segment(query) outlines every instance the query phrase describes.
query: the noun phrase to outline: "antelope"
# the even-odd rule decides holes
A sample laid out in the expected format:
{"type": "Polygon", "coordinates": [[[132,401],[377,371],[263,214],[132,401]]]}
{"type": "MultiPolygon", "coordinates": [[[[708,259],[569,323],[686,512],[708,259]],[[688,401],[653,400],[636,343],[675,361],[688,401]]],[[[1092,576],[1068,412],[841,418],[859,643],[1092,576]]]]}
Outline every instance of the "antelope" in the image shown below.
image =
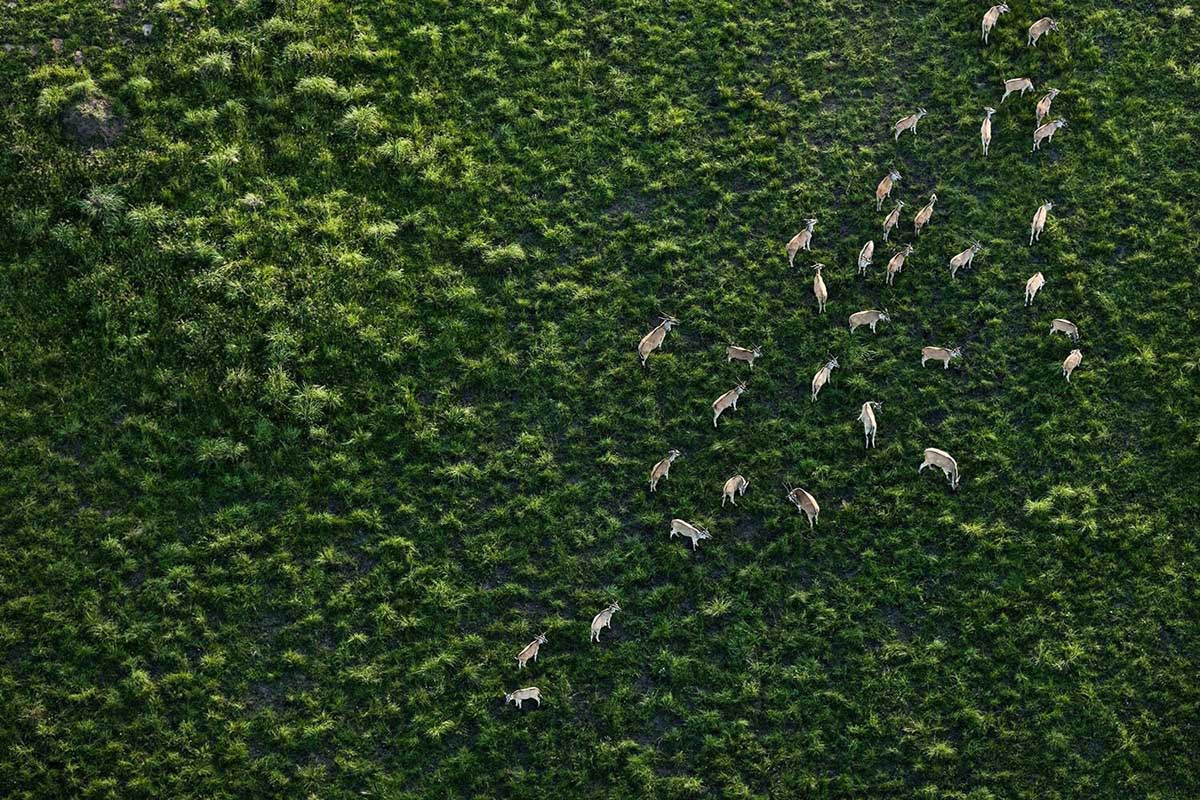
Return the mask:
{"type": "Polygon", "coordinates": [[[515,656],[518,663],[518,668],[523,669],[529,660],[537,661],[540,646],[548,642],[544,632],[540,634],[515,656]]]}
{"type": "Polygon", "coordinates": [[[641,361],[641,365],[645,367],[650,354],[662,346],[667,333],[680,324],[678,320],[666,315],[662,315],[662,321],[641,339],[637,348],[641,361]]]}
{"type": "Polygon", "coordinates": [[[748,486],[748,480],[738,473],[730,478],[724,483],[722,501],[722,507],[724,507],[727,500],[736,506],[736,496],[743,496],[748,486]]]}
{"type": "Polygon", "coordinates": [[[949,263],[951,271],[952,278],[956,277],[956,273],[961,269],[966,269],[971,267],[975,255],[982,250],[982,245],[976,240],[970,247],[951,258],[949,263]]]}
{"type": "Polygon", "coordinates": [[[1051,88],[1048,92],[1038,103],[1036,107],[1036,126],[1041,126],[1045,117],[1048,116],[1052,102],[1061,91],[1056,88],[1051,88]]]}
{"type": "Polygon", "coordinates": [[[985,117],[981,123],[980,133],[984,157],[988,155],[989,146],[992,139],[992,116],[996,113],[994,108],[990,107],[985,107],[985,117]]]}
{"type": "Polygon", "coordinates": [[[612,617],[615,612],[622,610],[616,601],[612,603],[593,617],[591,624],[590,641],[600,642],[600,633],[603,629],[612,627],[612,617]]]}
{"type": "Polygon", "coordinates": [[[895,139],[897,142],[901,133],[910,129],[915,137],[916,127],[921,118],[928,113],[924,108],[919,108],[916,113],[904,117],[897,121],[894,126],[895,134],[895,139]]]}
{"type": "Polygon", "coordinates": [[[676,449],[672,449],[665,457],[655,464],[650,473],[650,491],[655,492],[658,483],[660,479],[664,479],[669,477],[669,470],[674,460],[681,456],[681,452],[676,449]]]}
{"type": "Polygon", "coordinates": [[[811,265],[815,272],[813,284],[813,292],[817,302],[819,313],[824,313],[828,296],[827,289],[822,277],[821,272],[825,265],[820,263],[811,265]]]}
{"type": "Polygon", "coordinates": [[[1031,305],[1038,291],[1044,286],[1046,282],[1043,274],[1039,271],[1029,278],[1025,285],[1025,301],[1024,305],[1027,307],[1031,305]]]}
{"type": "Polygon", "coordinates": [[[1032,91],[1034,88],[1033,82],[1028,78],[1013,78],[1002,81],[1005,91],[1001,103],[1013,92],[1019,92],[1022,97],[1026,91],[1032,91]]]}
{"type": "Polygon", "coordinates": [[[1060,332],[1068,336],[1072,341],[1077,342],[1079,339],[1078,327],[1072,322],[1068,320],[1060,318],[1052,319],[1050,333],[1060,332]]]}
{"type": "Polygon", "coordinates": [[[1064,361],[1062,365],[1062,373],[1068,382],[1070,382],[1071,373],[1078,367],[1082,360],[1083,356],[1081,350],[1077,349],[1073,349],[1064,361]]]}
{"type": "Polygon", "coordinates": [[[677,535],[690,539],[693,551],[697,549],[698,541],[711,539],[712,537],[708,530],[699,527],[680,519],[672,519],[669,538],[673,538],[677,535]]]}
{"type": "Polygon", "coordinates": [[[1053,201],[1046,201],[1035,213],[1031,225],[1030,246],[1035,241],[1040,240],[1040,235],[1043,231],[1047,220],[1049,210],[1053,208],[1053,201]]]}
{"type": "Polygon", "coordinates": [[[727,348],[727,363],[736,360],[748,362],[752,370],[753,368],[755,359],[761,356],[761,347],[757,346],[752,349],[749,349],[730,344],[727,348]]]}
{"type": "Polygon", "coordinates": [[[942,470],[948,479],[952,490],[957,490],[960,479],[958,467],[956,460],[943,450],[931,447],[924,450],[924,460],[917,472],[921,473],[926,467],[934,466],[942,470]]]}
{"type": "Polygon", "coordinates": [[[882,203],[885,198],[889,198],[895,182],[900,180],[901,176],[899,172],[893,169],[886,175],[881,180],[877,186],[875,196],[877,203],[877,210],[881,210],[882,203]]]}
{"type": "Polygon", "coordinates": [[[850,332],[852,333],[859,327],[863,325],[868,325],[872,333],[876,333],[876,326],[878,322],[890,322],[890,317],[887,311],[869,310],[863,310],[850,315],[849,320],[850,332]]]}
{"type": "Polygon", "coordinates": [[[907,244],[903,250],[898,251],[892,256],[887,265],[886,272],[886,282],[890,287],[894,281],[895,275],[901,271],[907,255],[912,253],[914,249],[911,244],[907,244]]]}
{"type": "Polygon", "coordinates": [[[944,369],[948,369],[949,362],[955,358],[961,358],[962,354],[961,346],[950,349],[933,346],[922,347],[921,355],[921,364],[923,368],[928,360],[942,361],[944,369]]]}
{"type": "Polygon", "coordinates": [[[717,427],[717,421],[723,412],[730,408],[737,410],[737,402],[742,393],[746,390],[746,384],[743,382],[719,396],[712,404],[714,416],[714,428],[717,427]]]}
{"type": "Polygon", "coordinates": [[[789,267],[794,266],[794,255],[801,250],[810,251],[811,240],[814,227],[818,219],[813,218],[807,218],[805,221],[805,229],[796,234],[787,244],[787,254],[789,258],[789,267]]]}
{"type": "Polygon", "coordinates": [[[999,4],[1001,5],[992,6],[985,14],[982,21],[982,38],[986,45],[989,34],[997,23],[1000,15],[1009,12],[1011,8],[1006,4],[999,4]]]}
{"type": "Polygon", "coordinates": [[[810,525],[810,531],[814,528],[818,521],[820,509],[819,505],[813,496],[804,489],[797,487],[793,488],[784,483],[784,487],[787,491],[787,499],[797,507],[798,512],[802,512],[806,515],[810,525]]]}
{"type": "Polygon", "coordinates": [[[825,384],[829,382],[832,370],[839,366],[838,361],[836,357],[830,357],[826,364],[819,369],[812,379],[812,385],[811,401],[815,402],[821,390],[825,384]]]}
{"type": "Polygon", "coordinates": [[[1042,36],[1050,31],[1058,31],[1058,23],[1050,17],[1043,17],[1031,25],[1028,31],[1028,38],[1027,45],[1036,47],[1037,42],[1042,36]]]}
{"type": "Polygon", "coordinates": [[[895,228],[899,222],[901,209],[906,205],[903,201],[897,200],[896,206],[883,221],[884,241],[888,241],[891,230],[895,228]]]}
{"type": "Polygon", "coordinates": [[[536,701],[539,707],[541,696],[539,687],[526,687],[505,695],[505,699],[506,705],[510,702],[514,703],[518,709],[521,709],[523,701],[531,700],[536,701]]]}
{"type": "Polygon", "coordinates": [[[914,219],[914,236],[919,235],[921,229],[928,224],[932,217],[934,206],[937,200],[937,193],[931,193],[929,202],[922,208],[917,213],[914,219]]]}
{"type": "Polygon", "coordinates": [[[875,246],[873,239],[865,243],[859,253],[857,262],[859,274],[864,276],[872,261],[875,246]]]}
{"type": "Polygon", "coordinates": [[[1065,119],[1060,118],[1050,122],[1046,123],[1035,129],[1033,136],[1033,147],[1031,152],[1036,151],[1040,148],[1042,141],[1051,141],[1054,134],[1058,129],[1067,127],[1067,123],[1065,119]]]}
{"type": "Polygon", "coordinates": [[[859,417],[857,419],[863,423],[865,442],[865,450],[875,446],[875,438],[877,430],[877,421],[873,409],[877,409],[881,408],[881,403],[873,401],[868,401],[863,403],[859,417]]]}

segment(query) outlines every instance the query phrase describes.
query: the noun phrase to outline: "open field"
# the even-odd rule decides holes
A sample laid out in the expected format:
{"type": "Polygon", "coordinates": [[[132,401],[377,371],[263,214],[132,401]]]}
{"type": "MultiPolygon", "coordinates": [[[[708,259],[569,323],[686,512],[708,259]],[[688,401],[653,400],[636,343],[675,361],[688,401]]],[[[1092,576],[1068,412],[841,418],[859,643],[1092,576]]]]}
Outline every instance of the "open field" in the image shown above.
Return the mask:
{"type": "Polygon", "coordinates": [[[1200,9],[1186,4],[1016,1],[983,45],[978,2],[446,2],[23,0],[0,11],[0,212],[0,798],[180,798],[1200,798],[1200,371],[1196,191],[1200,113],[1200,9]],[[903,174],[892,195],[908,204],[893,240],[916,248],[890,288],[873,187],[891,166],[903,174]],[[1068,126],[1031,154],[1034,105],[1051,85],[1068,126]],[[1073,345],[1047,332],[1055,316],[1079,323],[1084,360],[1067,384],[1058,367],[1073,345]],[[662,312],[682,320],[642,370],[634,348],[662,312]],[[927,445],[957,456],[963,485],[917,469],[927,445]],[[784,497],[783,481],[807,488],[823,506],[815,531],[784,497]],[[713,531],[697,550],[666,534],[674,516],[713,531]],[[744,378],[749,389],[714,430],[709,403],[744,378]],[[859,406],[880,400],[878,448],[864,451],[859,406]],[[783,245],[815,216],[813,248],[789,268],[783,245]],[[949,370],[919,364],[922,345],[963,346],[949,370]],[[598,645],[588,643],[588,621],[613,599],[622,605],[598,645]],[[850,334],[848,314],[886,307],[893,321],[850,334]],[[722,482],[738,471],[751,480],[737,507],[720,505],[722,482]],[[824,262],[829,311],[817,314],[808,264],[824,262]],[[808,382],[830,354],[842,364],[814,404],[808,382]],[[953,282],[946,261],[977,238],[985,248],[953,282]],[[647,473],[671,447],[684,453],[652,495],[647,473]],[[1028,246],[1030,217],[1045,200],[1055,204],[1040,243],[1028,246]],[[724,359],[728,343],[764,347],[754,369],[724,359]],[[1024,29],[1045,13],[1062,26],[1029,49],[1024,29]],[[990,157],[981,157],[979,125],[985,105],[997,107],[990,157]],[[544,703],[517,712],[503,694],[534,684],[544,703]],[[1023,76],[1037,89],[999,105],[1002,79],[1023,76]],[[936,191],[933,222],[914,241],[911,215],[936,191]],[[520,674],[513,656],[541,630],[549,639],[520,674]],[[893,122],[926,107],[916,133],[892,140],[893,122]],[[875,264],[860,278],[854,256],[873,236],[875,264]],[[1048,283],[1026,309],[1024,280],[1040,270],[1048,283]]]}

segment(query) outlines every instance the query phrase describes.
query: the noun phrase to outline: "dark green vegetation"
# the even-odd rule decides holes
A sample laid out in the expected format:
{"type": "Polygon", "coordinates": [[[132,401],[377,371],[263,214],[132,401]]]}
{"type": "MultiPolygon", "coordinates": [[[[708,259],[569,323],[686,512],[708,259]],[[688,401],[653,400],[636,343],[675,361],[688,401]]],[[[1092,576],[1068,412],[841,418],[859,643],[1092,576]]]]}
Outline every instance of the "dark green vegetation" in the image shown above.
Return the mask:
{"type": "Polygon", "coordinates": [[[1195,254],[1200,28],[1190,6],[1015,1],[985,49],[979,41],[980,3],[26,1],[0,9],[0,796],[25,797],[1158,797],[1200,796],[1197,333],[1200,332],[1195,254]],[[892,290],[871,193],[889,165],[912,212],[936,190],[939,204],[892,290]],[[978,124],[1005,77],[1029,75],[1039,90],[998,108],[991,159],[979,158],[978,124]],[[1032,107],[1048,85],[1071,126],[1031,157],[1032,107]],[[660,310],[684,326],[640,370],[633,348],[660,310]],[[1085,360],[1069,385],[1058,374],[1070,344],[1046,333],[1064,315],[1081,325],[1085,360]],[[935,444],[956,454],[963,487],[951,494],[940,473],[917,476],[922,447],[935,444]],[[87,151],[79,104],[125,124],[112,147],[87,151]],[[784,479],[811,490],[824,507],[815,533],[783,498],[784,479]],[[782,248],[805,216],[819,217],[813,253],[787,267],[782,248]],[[964,345],[965,358],[949,371],[918,366],[922,344],[964,345]],[[666,526],[673,515],[705,524],[715,533],[694,555],[666,526]],[[863,452],[858,406],[881,399],[879,449],[863,452]],[[714,432],[711,401],[750,374],[749,392],[714,432]],[[844,327],[852,310],[887,306],[895,321],[851,336],[844,327]],[[599,646],[587,644],[589,618],[613,598],[623,606],[599,646]],[[830,313],[817,317],[806,265],[825,261],[830,313]],[[724,478],[742,470],[752,485],[736,510],[718,505],[724,478]],[[987,248],[954,284],[947,259],[978,237],[987,248]],[[1062,21],[1035,51],[1024,47],[1025,27],[1044,12],[1062,21]],[[728,342],[766,347],[754,371],[724,362],[728,342]],[[672,446],[685,453],[652,497],[648,468],[672,446]],[[930,111],[915,136],[891,141],[891,123],[923,105],[930,111]],[[816,405],[807,383],[829,353],[842,361],[816,405]],[[855,276],[854,255],[870,235],[881,245],[870,276],[855,276]],[[513,656],[544,629],[540,662],[518,675],[513,656]],[[540,709],[503,706],[504,691],[538,685],[540,709]],[[1026,247],[1032,213],[1055,201],[1044,240],[1026,247]],[[1032,309],[1022,309],[1022,283],[1041,269],[1049,282],[1032,309]]]}

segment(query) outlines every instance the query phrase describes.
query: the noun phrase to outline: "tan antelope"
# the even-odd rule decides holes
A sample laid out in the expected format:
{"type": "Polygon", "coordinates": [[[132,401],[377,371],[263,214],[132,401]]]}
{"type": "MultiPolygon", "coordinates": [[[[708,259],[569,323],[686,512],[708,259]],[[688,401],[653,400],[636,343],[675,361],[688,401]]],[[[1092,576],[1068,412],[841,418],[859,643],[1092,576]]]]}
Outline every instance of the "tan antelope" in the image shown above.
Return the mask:
{"type": "Polygon", "coordinates": [[[980,133],[984,157],[988,155],[989,146],[992,139],[992,116],[996,113],[994,108],[990,107],[985,107],[985,117],[981,123],[980,133]]]}
{"type": "Polygon", "coordinates": [[[740,474],[736,474],[727,480],[723,485],[722,506],[723,508],[727,500],[736,506],[736,496],[743,496],[748,487],[748,480],[740,474]]]}
{"type": "Polygon", "coordinates": [[[666,456],[654,465],[651,471],[649,480],[651,492],[656,492],[656,487],[659,481],[669,477],[669,470],[674,460],[681,456],[681,452],[676,449],[671,449],[666,456]]]}
{"type": "Polygon", "coordinates": [[[871,265],[875,246],[873,239],[867,241],[863,246],[859,253],[857,263],[859,275],[865,275],[869,266],[871,265]]]}
{"type": "Polygon", "coordinates": [[[1062,364],[1062,373],[1068,382],[1070,382],[1071,374],[1081,363],[1083,356],[1081,350],[1077,349],[1073,349],[1066,358],[1062,364]]]}
{"type": "Polygon", "coordinates": [[[1029,278],[1025,285],[1025,304],[1026,308],[1032,304],[1036,295],[1041,288],[1045,285],[1046,281],[1042,273],[1039,271],[1029,278]]]}
{"type": "Polygon", "coordinates": [[[988,42],[988,36],[997,23],[1000,15],[1009,12],[1011,8],[1006,4],[999,4],[991,7],[985,14],[982,21],[982,37],[985,44],[988,42]]]}
{"type": "Polygon", "coordinates": [[[974,256],[982,250],[982,246],[977,240],[968,248],[952,257],[949,262],[952,278],[956,278],[957,270],[971,268],[974,256]]]}
{"type": "Polygon", "coordinates": [[[895,140],[898,140],[901,133],[910,129],[915,137],[916,127],[921,118],[928,113],[924,108],[919,108],[916,113],[906,116],[897,121],[894,126],[895,134],[895,140]]]}
{"type": "Polygon", "coordinates": [[[529,660],[537,661],[540,646],[548,642],[544,632],[540,634],[515,656],[518,663],[518,668],[523,669],[529,660]]]}
{"type": "Polygon", "coordinates": [[[600,634],[603,629],[612,627],[612,618],[614,613],[621,610],[619,604],[615,601],[595,615],[591,623],[590,636],[590,642],[600,642],[600,634]]]}
{"type": "Polygon", "coordinates": [[[876,333],[876,325],[880,322],[890,322],[890,316],[886,310],[881,311],[875,310],[863,310],[850,315],[849,320],[850,332],[852,333],[859,327],[863,325],[868,325],[872,333],[876,333]]]}
{"type": "Polygon", "coordinates": [[[953,490],[957,490],[960,479],[958,467],[956,460],[943,450],[933,447],[924,449],[924,460],[917,472],[921,473],[926,467],[934,466],[942,470],[948,479],[953,490]]]}
{"type": "Polygon", "coordinates": [[[1031,225],[1031,234],[1029,244],[1032,245],[1034,241],[1040,240],[1040,236],[1044,229],[1048,216],[1048,212],[1052,209],[1054,205],[1052,201],[1046,201],[1035,213],[1031,225]]]}
{"type": "Polygon", "coordinates": [[[901,209],[906,205],[903,201],[897,200],[895,208],[887,216],[883,222],[884,237],[884,241],[887,242],[889,238],[891,230],[899,224],[901,209]]]}
{"type": "Polygon", "coordinates": [[[1072,341],[1077,342],[1079,339],[1078,327],[1072,322],[1068,320],[1060,318],[1052,319],[1050,333],[1060,332],[1068,336],[1072,341]]]}
{"type": "Polygon", "coordinates": [[[931,193],[930,198],[928,203],[918,211],[914,219],[914,235],[918,236],[922,228],[930,222],[937,199],[936,193],[931,193]]]}
{"type": "Polygon", "coordinates": [[[741,395],[746,389],[746,384],[743,382],[719,396],[712,404],[714,428],[717,427],[717,421],[724,411],[730,408],[737,410],[737,402],[741,395]]]}
{"type": "Polygon", "coordinates": [[[877,202],[877,210],[881,210],[882,203],[885,198],[889,198],[895,182],[901,180],[901,174],[897,171],[893,169],[883,177],[877,186],[875,193],[875,197],[877,202]]]}
{"type": "Polygon", "coordinates": [[[641,364],[644,368],[650,354],[661,347],[666,336],[674,327],[679,325],[679,321],[672,317],[662,314],[662,321],[641,339],[637,349],[641,360],[641,364]]]}
{"type": "Polygon", "coordinates": [[[907,244],[904,249],[896,252],[889,261],[886,268],[886,284],[890,286],[893,285],[895,277],[902,270],[906,257],[913,252],[913,245],[907,244]]]}
{"type": "Polygon", "coordinates": [[[961,358],[962,354],[961,347],[956,347],[952,349],[948,349],[943,347],[930,346],[922,347],[921,354],[921,364],[923,368],[928,360],[942,361],[944,369],[948,369],[949,362],[955,358],[961,358]]]}
{"type": "Polygon", "coordinates": [[[730,344],[727,348],[726,352],[727,356],[727,363],[736,360],[747,362],[753,370],[754,361],[762,355],[761,346],[757,346],[752,349],[749,349],[730,344]]]}
{"type": "Polygon", "coordinates": [[[1028,91],[1034,90],[1034,83],[1028,78],[1012,78],[1002,81],[1005,91],[1001,101],[1003,103],[1010,94],[1018,91],[1022,97],[1028,91]]]}
{"type": "Polygon", "coordinates": [[[698,542],[702,540],[707,540],[713,538],[708,530],[694,525],[681,519],[672,519],[669,538],[673,538],[678,535],[685,538],[690,539],[693,551],[697,549],[698,542]]]}
{"type": "Polygon", "coordinates": [[[810,251],[813,229],[817,221],[815,218],[807,218],[805,222],[806,227],[794,236],[787,244],[787,253],[789,260],[789,267],[794,266],[794,256],[801,250],[810,251]]]}
{"type": "Polygon", "coordinates": [[[832,370],[839,366],[838,361],[836,357],[832,357],[818,371],[814,376],[812,380],[811,402],[815,402],[822,388],[830,381],[832,370]]]}
{"type": "Polygon", "coordinates": [[[1058,129],[1067,127],[1067,120],[1060,118],[1050,122],[1046,123],[1035,129],[1033,136],[1033,147],[1031,152],[1039,150],[1040,146],[1043,141],[1051,141],[1054,134],[1058,129]]]}
{"type": "Polygon", "coordinates": [[[1058,23],[1050,17],[1043,17],[1032,24],[1028,31],[1027,46],[1035,46],[1040,38],[1045,34],[1049,32],[1058,30],[1058,23]]]}
{"type": "Polygon", "coordinates": [[[811,531],[819,520],[820,506],[812,495],[804,489],[797,487],[793,488],[784,483],[784,487],[787,492],[787,499],[797,507],[798,511],[804,513],[807,517],[811,531]]]}
{"type": "Polygon", "coordinates": [[[1051,88],[1045,96],[1040,99],[1036,107],[1036,126],[1040,127],[1050,111],[1053,100],[1058,96],[1060,90],[1056,88],[1051,88]]]}
{"type": "Polygon", "coordinates": [[[877,409],[881,408],[881,403],[873,401],[868,401],[863,403],[858,420],[862,422],[864,427],[865,447],[867,449],[874,447],[877,428],[877,421],[873,409],[877,409]]]}
{"type": "Polygon", "coordinates": [[[822,277],[822,270],[825,265],[818,263],[811,266],[815,273],[813,284],[813,292],[816,299],[819,313],[824,313],[828,296],[827,288],[822,277]]]}
{"type": "Polygon", "coordinates": [[[526,687],[504,695],[506,704],[511,702],[515,704],[518,709],[521,709],[523,701],[534,700],[540,708],[541,693],[539,687],[526,687]]]}

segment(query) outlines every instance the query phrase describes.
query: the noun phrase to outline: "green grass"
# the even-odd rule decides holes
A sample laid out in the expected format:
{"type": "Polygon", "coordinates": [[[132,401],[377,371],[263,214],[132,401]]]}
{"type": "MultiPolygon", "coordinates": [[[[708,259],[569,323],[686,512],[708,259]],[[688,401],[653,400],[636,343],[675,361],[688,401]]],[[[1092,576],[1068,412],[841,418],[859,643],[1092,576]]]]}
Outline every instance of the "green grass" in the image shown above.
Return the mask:
{"type": "Polygon", "coordinates": [[[1191,5],[1014,2],[985,48],[978,37],[985,2],[349,3],[331,0],[108,2],[27,0],[0,11],[0,119],[0,796],[18,798],[327,798],[656,797],[1190,798],[1200,796],[1200,641],[1196,213],[1200,30],[1191,5]],[[879,225],[872,189],[889,166],[902,171],[903,241],[930,190],[940,200],[894,288],[882,285],[887,246],[862,280],[853,258],[879,225]],[[116,146],[87,152],[63,130],[63,113],[98,96],[127,124],[116,146]],[[991,157],[981,159],[977,127],[1003,78],[1030,75],[1039,91],[998,107],[991,157]],[[1050,85],[1070,126],[1030,155],[1033,104],[1050,85]],[[1046,331],[1058,315],[1080,324],[1085,361],[1068,385],[1058,373],[1070,344],[1046,331]],[[661,311],[684,322],[642,371],[633,348],[661,311]],[[915,468],[930,444],[959,457],[962,489],[915,468]],[[783,497],[782,480],[809,489],[824,508],[815,532],[783,497]],[[788,270],[783,246],[807,216],[818,217],[813,249],[788,270]],[[864,399],[883,400],[877,449],[864,453],[857,413],[864,399]],[[876,306],[893,312],[877,335],[846,331],[848,313],[876,306]],[[749,374],[749,391],[714,431],[709,403],[749,374]],[[675,515],[711,528],[698,553],[666,533],[675,515]],[[952,370],[918,365],[922,344],[964,345],[952,370]],[[599,646],[587,643],[590,617],[614,598],[623,606],[599,646]],[[649,467],[673,446],[685,453],[653,496],[645,490],[649,467]],[[825,262],[830,311],[816,315],[807,263],[825,262]],[[543,707],[517,713],[501,696],[526,684],[542,687],[543,707]],[[720,508],[721,483],[737,470],[752,481],[738,508],[720,508]],[[754,372],[723,360],[727,343],[765,346],[754,372]],[[987,248],[953,284],[946,261],[976,238],[987,248]],[[807,384],[829,353],[843,364],[814,405],[807,384]],[[1029,218],[1044,199],[1057,203],[1040,244],[1027,247],[1029,218]],[[545,629],[541,659],[518,675],[513,655],[545,629]],[[891,123],[924,105],[919,134],[892,141],[891,123]],[[1044,13],[1062,26],[1027,49],[1025,27],[1044,13]],[[1049,281],[1031,309],[1022,308],[1022,283],[1039,269],[1049,281]]]}

